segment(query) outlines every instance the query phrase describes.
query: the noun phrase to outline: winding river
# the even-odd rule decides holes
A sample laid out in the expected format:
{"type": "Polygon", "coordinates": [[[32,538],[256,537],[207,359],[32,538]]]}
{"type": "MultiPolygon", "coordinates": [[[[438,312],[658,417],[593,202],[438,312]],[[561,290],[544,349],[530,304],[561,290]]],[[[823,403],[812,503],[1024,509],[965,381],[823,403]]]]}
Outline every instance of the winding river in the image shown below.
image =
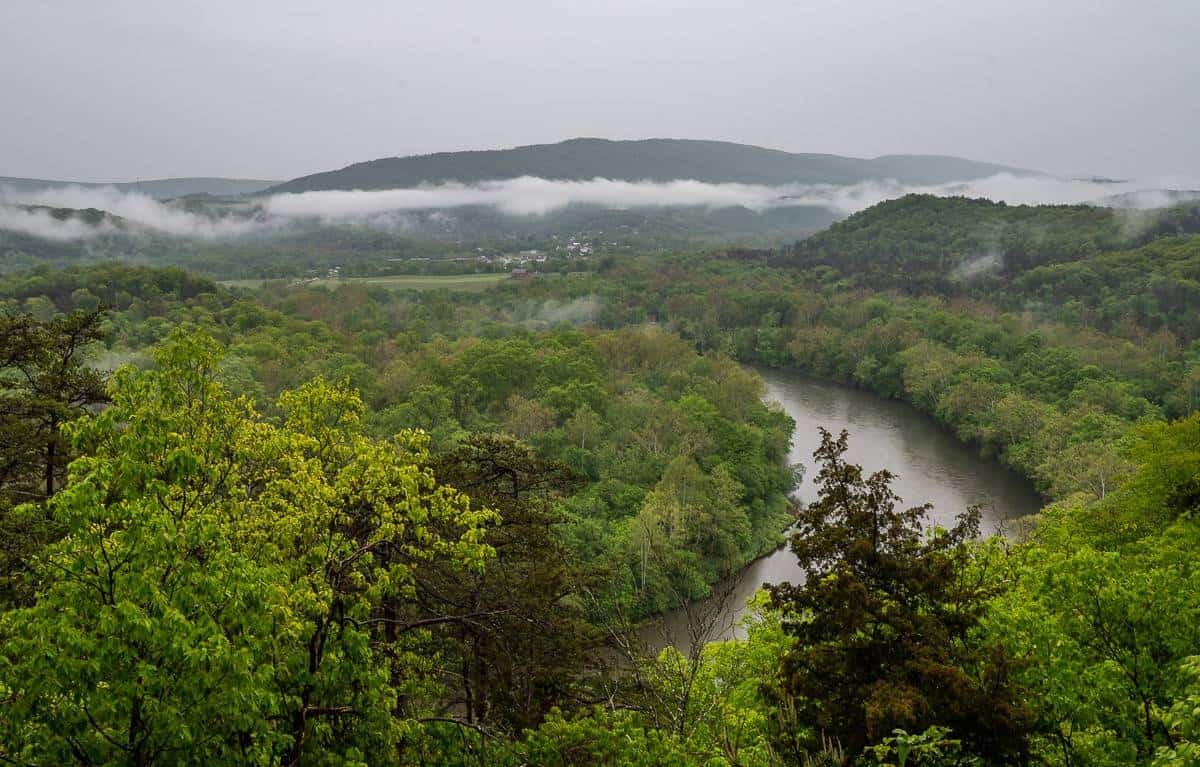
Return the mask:
{"type": "MultiPolygon", "coordinates": [[[[1034,513],[1040,506],[1040,499],[1028,481],[998,463],[980,458],[972,447],[962,444],[933,420],[905,403],[881,399],[871,393],[789,372],[763,369],[758,370],[768,385],[768,400],[778,401],[796,422],[790,461],[805,465],[806,476],[795,494],[804,503],[815,499],[813,452],[819,443],[818,427],[823,426],[836,434],[844,428],[849,434],[848,460],[861,465],[867,473],[886,467],[898,476],[892,486],[907,506],[927,502],[933,503],[932,519],[944,525],[972,503],[983,506],[982,532],[995,532],[1003,521],[1034,513]]],[[[794,557],[784,546],[733,575],[733,582],[713,591],[727,594],[719,605],[713,602],[692,607],[691,615],[707,612],[716,616],[706,637],[712,642],[740,635],[736,626],[748,600],[763,584],[789,581],[801,574],[794,557]]],[[[669,643],[685,651],[690,644],[688,611],[680,609],[659,617],[641,631],[643,640],[651,647],[662,647],[669,643]]]]}

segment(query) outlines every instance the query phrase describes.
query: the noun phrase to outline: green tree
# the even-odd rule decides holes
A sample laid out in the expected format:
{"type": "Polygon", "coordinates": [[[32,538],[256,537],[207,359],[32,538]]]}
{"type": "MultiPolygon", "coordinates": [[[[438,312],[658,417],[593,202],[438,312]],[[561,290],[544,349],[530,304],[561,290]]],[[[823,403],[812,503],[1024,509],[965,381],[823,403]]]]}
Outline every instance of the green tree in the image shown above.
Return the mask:
{"type": "Polygon", "coordinates": [[[111,408],[72,423],[68,430],[81,454],[49,508],[68,534],[35,561],[41,584],[33,605],[0,617],[0,756],[20,764],[327,764],[390,763],[407,724],[396,716],[398,678],[411,687],[420,679],[420,664],[400,650],[418,626],[381,609],[390,600],[412,598],[414,562],[435,557],[469,568],[480,567],[489,550],[480,540],[489,512],[471,510],[463,494],[437,484],[424,463],[426,439],[408,432],[385,444],[361,434],[362,403],[354,393],[316,381],[279,398],[280,423],[266,422],[246,400],[234,400],[216,380],[219,352],[213,340],[177,334],[155,354],[156,370],[119,370],[111,384],[111,408]],[[436,533],[447,527],[460,532],[452,538],[436,533]]]}
{"type": "Polygon", "coordinates": [[[91,406],[105,401],[103,376],[86,365],[89,349],[103,337],[101,312],[75,312],[46,321],[40,321],[29,315],[0,314],[0,473],[0,503],[7,505],[32,498],[45,498],[54,494],[70,456],[58,427],[82,414],[91,406]]]}
{"type": "Polygon", "coordinates": [[[1188,685],[1185,693],[1171,707],[1164,717],[1172,735],[1171,744],[1159,748],[1153,762],[1154,767],[1189,767],[1200,762],[1200,656],[1191,656],[1185,663],[1183,669],[1188,685]]]}
{"type": "Polygon", "coordinates": [[[601,433],[604,425],[599,415],[589,406],[585,403],[579,407],[571,418],[564,424],[568,437],[574,442],[578,442],[580,450],[588,450],[590,442],[592,449],[596,447],[596,441],[601,433]]]}
{"type": "Polygon", "coordinates": [[[515,393],[509,396],[505,404],[505,426],[508,431],[519,439],[527,439],[551,428],[556,424],[556,415],[554,411],[535,400],[524,397],[519,394],[515,393]]]}
{"type": "MultiPolygon", "coordinates": [[[[433,636],[447,690],[442,696],[448,717],[457,716],[467,726],[513,734],[537,725],[553,706],[566,705],[583,693],[582,670],[599,645],[597,632],[586,619],[579,593],[596,587],[595,577],[571,557],[554,528],[563,520],[555,508],[557,501],[576,490],[582,481],[564,465],[539,459],[527,445],[504,435],[476,435],[463,445],[432,460],[435,476],[470,495],[473,508],[493,510],[497,516],[487,528],[487,541],[496,553],[485,571],[465,573],[454,563],[433,559],[417,564],[415,575],[419,620],[434,621],[433,636]]],[[[460,531],[446,530],[443,535],[456,536],[460,531]]]]}
{"type": "Polygon", "coordinates": [[[1031,718],[1009,676],[1009,661],[999,648],[983,646],[973,635],[994,588],[986,579],[967,576],[974,566],[970,541],[978,532],[978,510],[966,512],[952,529],[922,534],[928,505],[899,510],[887,470],[864,477],[861,467],[846,462],[847,433],[836,439],[822,429],[822,443],[813,456],[823,465],[817,477],[820,498],[801,511],[791,547],[804,571],[804,583],[770,586],[773,604],[784,613],[784,628],[796,641],[783,660],[779,681],[780,707],[793,713],[799,731],[781,733],[780,744],[800,754],[819,747],[822,733],[838,740],[852,759],[899,728],[918,733],[933,725],[950,728],[968,751],[997,764],[1024,761],[1031,718]]]}
{"type": "Polygon", "coordinates": [[[87,366],[87,355],[102,335],[102,313],[76,313],[41,322],[29,315],[0,314],[0,609],[13,604],[26,603],[31,595],[28,562],[44,545],[60,536],[62,528],[48,515],[42,503],[60,487],[71,452],[60,427],[106,400],[103,375],[87,366]]]}

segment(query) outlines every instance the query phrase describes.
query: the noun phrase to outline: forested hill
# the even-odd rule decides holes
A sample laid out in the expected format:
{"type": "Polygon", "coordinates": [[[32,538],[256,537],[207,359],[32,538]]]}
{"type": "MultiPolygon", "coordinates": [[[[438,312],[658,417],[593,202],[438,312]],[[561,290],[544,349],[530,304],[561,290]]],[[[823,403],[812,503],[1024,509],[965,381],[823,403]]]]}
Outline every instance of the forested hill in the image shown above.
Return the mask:
{"type": "Polygon", "coordinates": [[[269,192],[300,192],[313,190],[402,188],[451,180],[466,183],[528,175],[554,179],[587,180],[598,177],[632,181],[690,179],[713,183],[731,182],[763,184],[810,183],[846,184],[885,178],[911,184],[931,184],[980,178],[1002,172],[1028,173],[1021,170],[954,157],[927,155],[893,155],[864,159],[825,154],[799,154],[728,142],[673,139],[618,141],[580,137],[554,144],[533,145],[501,150],[448,152],[417,156],[387,158],[354,164],[342,169],[301,177],[271,188],[269,192]]]}
{"type": "Polygon", "coordinates": [[[1072,307],[1097,327],[1111,332],[1128,319],[1151,328],[1166,327],[1184,339],[1200,337],[1200,324],[1192,310],[1200,296],[1200,205],[1190,204],[1162,210],[1134,211],[1085,206],[1011,206],[979,199],[911,195],[874,206],[770,256],[774,265],[798,268],[855,287],[897,291],[913,295],[973,296],[1016,310],[1034,304],[1072,307]]]}
{"type": "Polygon", "coordinates": [[[826,266],[879,287],[892,287],[902,283],[916,290],[939,278],[978,278],[994,271],[1012,275],[1034,267],[1084,258],[1098,253],[1143,245],[1160,237],[1200,233],[1200,204],[1187,204],[1168,209],[1134,211],[1084,205],[1009,205],[991,200],[914,194],[877,204],[785,249],[780,257],[785,264],[807,268],[826,266]]]}

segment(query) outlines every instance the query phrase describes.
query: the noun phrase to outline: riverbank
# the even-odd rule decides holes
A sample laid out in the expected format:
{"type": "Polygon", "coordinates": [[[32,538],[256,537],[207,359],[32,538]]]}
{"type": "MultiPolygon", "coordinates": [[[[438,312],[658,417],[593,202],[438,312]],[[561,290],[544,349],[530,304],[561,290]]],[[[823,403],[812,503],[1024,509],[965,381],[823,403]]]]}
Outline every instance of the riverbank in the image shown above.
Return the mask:
{"type": "MultiPolygon", "coordinates": [[[[849,434],[848,460],[861,464],[866,472],[887,468],[897,476],[893,486],[906,504],[933,503],[932,521],[945,525],[971,505],[981,505],[984,534],[1001,531],[1005,522],[1038,512],[1043,500],[1028,480],[996,461],[985,459],[925,414],[905,402],[884,399],[868,391],[800,374],[765,368],[755,368],[767,384],[767,399],[778,402],[796,423],[789,461],[805,465],[805,478],[794,495],[803,504],[816,500],[811,454],[819,442],[819,426],[836,433],[844,428],[849,434]]],[[[709,616],[708,642],[735,638],[747,601],[765,584],[789,581],[802,575],[792,554],[783,544],[753,561],[726,580],[713,585],[713,597],[690,606],[673,610],[645,623],[638,635],[653,650],[672,644],[684,650],[690,645],[689,625],[699,613],[709,616]]]]}

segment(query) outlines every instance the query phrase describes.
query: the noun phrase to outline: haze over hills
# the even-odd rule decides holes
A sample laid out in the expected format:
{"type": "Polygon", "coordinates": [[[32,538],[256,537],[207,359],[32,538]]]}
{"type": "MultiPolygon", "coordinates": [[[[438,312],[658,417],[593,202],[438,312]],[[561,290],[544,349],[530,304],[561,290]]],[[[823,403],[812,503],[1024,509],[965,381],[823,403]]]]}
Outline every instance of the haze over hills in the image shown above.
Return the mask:
{"type": "Polygon", "coordinates": [[[262,191],[277,182],[271,180],[239,179],[212,177],[169,178],[130,182],[106,183],[83,182],[9,177],[0,177],[0,190],[7,188],[15,192],[26,194],[69,187],[96,188],[111,187],[126,193],[138,192],[157,199],[168,199],[199,194],[218,196],[233,196],[253,194],[262,191]]]}
{"type": "Polygon", "coordinates": [[[386,158],[350,165],[343,169],[304,176],[269,188],[267,193],[293,193],[316,190],[405,188],[453,181],[464,183],[532,176],[548,179],[582,181],[597,178],[630,181],[667,181],[686,179],[710,183],[736,183],[770,185],[794,184],[852,184],[875,179],[892,179],[904,184],[937,184],[981,178],[1001,173],[1032,175],[1031,171],[947,156],[929,155],[891,155],[868,159],[822,154],[799,154],[729,142],[675,139],[623,141],[589,138],[576,138],[553,144],[532,145],[500,150],[448,152],[416,156],[386,158]]]}
{"type": "Polygon", "coordinates": [[[1140,192],[1133,181],[1057,178],[1033,171],[939,155],[893,155],[864,159],[824,154],[796,154],[729,142],[670,139],[628,141],[575,139],[501,150],[455,152],[371,161],[270,186],[269,181],[219,178],[183,178],[105,185],[0,177],[0,229],[60,241],[123,233],[138,236],[147,230],[177,237],[217,238],[275,234],[331,226],[363,227],[407,239],[461,243],[469,241],[566,238],[586,232],[641,244],[717,242],[769,245],[801,238],[877,203],[914,193],[987,199],[1008,204],[1088,204],[1116,207],[1164,207],[1190,199],[1187,191],[1140,192]],[[100,209],[137,226],[121,226],[80,215],[47,215],[51,209],[100,209]]]}
{"type": "Polygon", "coordinates": [[[1126,209],[1139,209],[1162,208],[1183,204],[1200,200],[1200,190],[1162,189],[1145,189],[1110,195],[1094,201],[1096,206],[1126,209]]]}

